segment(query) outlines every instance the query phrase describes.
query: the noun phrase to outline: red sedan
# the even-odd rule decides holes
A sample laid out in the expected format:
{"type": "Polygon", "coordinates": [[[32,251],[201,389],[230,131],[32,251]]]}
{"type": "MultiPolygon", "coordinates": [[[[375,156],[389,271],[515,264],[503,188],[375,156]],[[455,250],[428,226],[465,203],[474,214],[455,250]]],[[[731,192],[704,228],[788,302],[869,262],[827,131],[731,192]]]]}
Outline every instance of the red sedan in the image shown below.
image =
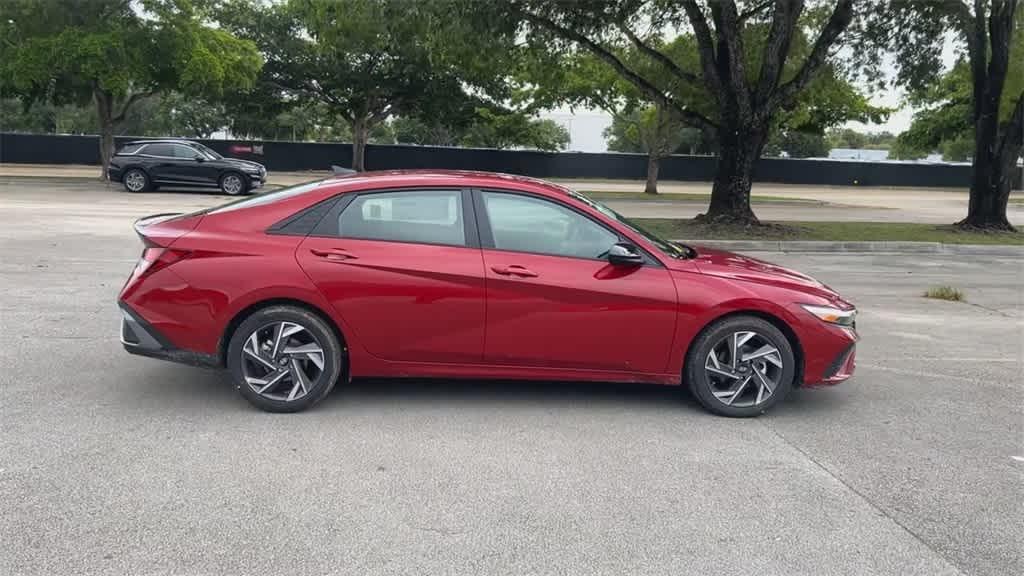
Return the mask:
{"type": "Polygon", "coordinates": [[[780,401],[795,386],[839,383],[853,374],[856,309],[827,286],[795,271],[723,251],[688,247],[660,238],[599,203],[561,186],[533,179],[489,173],[404,171],[346,176],[282,189],[192,214],[151,216],[135,223],[146,249],[118,298],[123,315],[121,340],[130,353],[195,364],[227,368],[244,398],[265,411],[288,412],[306,409],[325,397],[339,380],[368,376],[648,382],[686,386],[707,410],[727,416],[754,416],[780,401]]]}

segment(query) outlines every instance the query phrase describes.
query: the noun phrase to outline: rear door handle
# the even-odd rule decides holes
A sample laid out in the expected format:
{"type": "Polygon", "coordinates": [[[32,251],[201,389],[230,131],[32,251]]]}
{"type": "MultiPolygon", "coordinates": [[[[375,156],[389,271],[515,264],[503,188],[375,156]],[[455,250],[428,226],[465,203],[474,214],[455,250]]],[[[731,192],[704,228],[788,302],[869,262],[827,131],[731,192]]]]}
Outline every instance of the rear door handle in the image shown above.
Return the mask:
{"type": "Polygon", "coordinates": [[[502,275],[508,276],[512,275],[520,277],[537,277],[538,274],[522,266],[516,265],[512,265],[505,267],[495,266],[491,268],[493,272],[502,275]]]}
{"type": "Polygon", "coordinates": [[[309,250],[315,256],[329,260],[338,262],[342,261],[358,259],[358,257],[349,253],[343,249],[329,249],[325,250],[313,248],[309,250]]]}

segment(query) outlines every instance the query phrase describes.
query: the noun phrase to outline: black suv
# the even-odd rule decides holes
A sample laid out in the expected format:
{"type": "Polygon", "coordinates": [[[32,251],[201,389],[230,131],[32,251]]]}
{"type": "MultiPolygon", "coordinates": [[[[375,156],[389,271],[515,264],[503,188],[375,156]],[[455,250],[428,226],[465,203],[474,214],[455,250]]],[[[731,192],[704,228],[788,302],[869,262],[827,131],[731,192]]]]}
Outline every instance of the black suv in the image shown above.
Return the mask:
{"type": "Polygon", "coordinates": [[[176,140],[151,140],[130,142],[122,147],[111,160],[109,174],[110,180],[122,182],[128,192],[141,192],[165,185],[208,187],[219,187],[225,194],[240,195],[265,184],[266,170],[262,164],[239,159],[226,158],[196,141],[176,140]]]}

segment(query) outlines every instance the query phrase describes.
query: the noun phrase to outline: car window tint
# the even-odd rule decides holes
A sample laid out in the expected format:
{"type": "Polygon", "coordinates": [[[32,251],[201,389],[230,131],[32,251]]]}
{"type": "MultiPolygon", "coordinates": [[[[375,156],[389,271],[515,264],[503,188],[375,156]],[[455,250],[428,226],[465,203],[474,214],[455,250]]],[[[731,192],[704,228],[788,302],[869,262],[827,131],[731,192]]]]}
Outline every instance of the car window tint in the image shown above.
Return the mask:
{"type": "Polygon", "coordinates": [[[483,198],[496,249],[584,258],[598,258],[603,256],[611,246],[618,241],[617,235],[575,211],[558,205],[552,202],[521,195],[489,192],[483,192],[483,198]]]}
{"type": "Polygon", "coordinates": [[[142,152],[144,154],[154,156],[173,157],[174,153],[171,144],[158,143],[156,144],[150,144],[146,146],[142,152]]]}
{"type": "Polygon", "coordinates": [[[366,194],[355,198],[339,216],[338,233],[340,237],[462,246],[466,244],[462,215],[461,192],[457,190],[424,190],[366,194]]]}
{"type": "Polygon", "coordinates": [[[142,144],[129,144],[122,147],[118,152],[120,154],[133,154],[137,152],[141,148],[145,145],[142,144]]]}
{"type": "Polygon", "coordinates": [[[193,159],[200,155],[198,151],[189,147],[181,145],[173,145],[171,146],[174,157],[184,159],[193,159]]]}

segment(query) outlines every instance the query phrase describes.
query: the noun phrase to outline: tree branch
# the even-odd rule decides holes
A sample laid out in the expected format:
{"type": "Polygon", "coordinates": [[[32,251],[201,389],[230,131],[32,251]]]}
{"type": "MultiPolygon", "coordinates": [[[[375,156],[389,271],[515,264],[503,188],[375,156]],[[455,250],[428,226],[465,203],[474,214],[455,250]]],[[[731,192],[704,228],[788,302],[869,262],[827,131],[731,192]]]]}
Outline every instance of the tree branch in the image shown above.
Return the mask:
{"type": "Polygon", "coordinates": [[[138,92],[131,95],[123,104],[119,113],[111,119],[113,124],[117,124],[124,121],[127,113],[131,106],[138,101],[152,96],[156,91],[147,91],[145,92],[138,92]]]}
{"type": "Polygon", "coordinates": [[[827,23],[817,38],[810,54],[794,78],[779,88],[770,102],[773,106],[784,105],[790,102],[811,80],[824,63],[831,47],[852,21],[853,14],[852,5],[854,0],[839,0],[827,23]]]}
{"type": "Polygon", "coordinates": [[[657,104],[675,110],[684,121],[702,129],[712,129],[718,126],[706,117],[692,110],[685,108],[649,81],[630,69],[615,55],[604,47],[574,30],[564,27],[549,19],[536,14],[524,11],[522,15],[524,19],[538,26],[546,29],[565,39],[571,40],[581,45],[610,66],[625,79],[633,84],[657,104]]]}
{"type": "Polygon", "coordinates": [[[694,84],[700,84],[700,79],[697,75],[682,69],[673,60],[663,53],[646,44],[627,27],[625,23],[619,22],[617,26],[637,48],[641,52],[662,65],[672,73],[687,82],[694,84]]]}
{"type": "Polygon", "coordinates": [[[734,0],[723,0],[711,4],[712,16],[715,24],[718,41],[718,64],[720,72],[723,66],[727,66],[727,78],[730,88],[729,93],[734,99],[734,103],[742,117],[749,117],[751,111],[750,92],[745,73],[744,52],[742,37],[736,7],[734,0]]]}
{"type": "Polygon", "coordinates": [[[791,2],[780,0],[776,2],[768,37],[763,50],[762,63],[755,97],[758,102],[764,102],[768,100],[778,85],[784,63],[788,54],[799,16],[804,6],[804,0],[795,0],[791,2]]]}
{"type": "Polygon", "coordinates": [[[777,0],[764,0],[748,8],[738,15],[738,20],[741,24],[748,19],[758,14],[771,5],[771,4],[777,0]]]}
{"type": "Polygon", "coordinates": [[[700,57],[703,77],[705,84],[717,101],[721,96],[721,80],[717,71],[716,57],[713,38],[701,8],[697,5],[696,0],[681,0],[683,6],[694,32],[700,57]]]}

